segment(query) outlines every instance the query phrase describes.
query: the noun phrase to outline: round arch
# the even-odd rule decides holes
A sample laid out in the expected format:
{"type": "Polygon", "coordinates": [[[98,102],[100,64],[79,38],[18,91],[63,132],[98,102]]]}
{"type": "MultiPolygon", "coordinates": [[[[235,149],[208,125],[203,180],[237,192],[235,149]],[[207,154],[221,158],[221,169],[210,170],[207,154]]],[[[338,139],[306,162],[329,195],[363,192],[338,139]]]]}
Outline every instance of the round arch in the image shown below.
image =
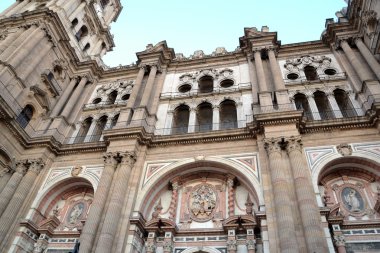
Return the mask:
{"type": "Polygon", "coordinates": [[[50,206],[45,203],[50,203],[60,195],[66,192],[77,188],[82,187],[88,188],[92,190],[92,194],[94,194],[96,189],[95,189],[90,181],[82,177],[70,177],[58,181],[46,188],[39,192],[34,200],[26,217],[26,219],[32,219],[33,217],[34,210],[39,210],[39,213],[44,214],[47,209],[50,206]]]}
{"type": "Polygon", "coordinates": [[[372,173],[377,176],[380,176],[380,170],[377,168],[380,168],[380,163],[376,162],[376,157],[370,156],[372,155],[364,154],[360,153],[360,155],[353,152],[352,156],[344,157],[338,154],[335,154],[327,157],[316,166],[312,171],[312,181],[315,193],[319,193],[318,185],[321,175],[326,174],[330,170],[337,168],[343,167],[348,165],[352,167],[354,166],[358,168],[366,170],[372,173]]]}
{"type": "Polygon", "coordinates": [[[185,159],[166,166],[155,174],[143,185],[143,181],[141,184],[140,198],[137,199],[135,206],[135,211],[141,211],[144,213],[143,209],[146,207],[147,200],[156,194],[163,187],[156,187],[164,184],[182,172],[193,172],[205,170],[207,167],[207,171],[215,171],[220,173],[233,174],[251,190],[255,193],[259,206],[264,205],[264,199],[261,184],[253,171],[247,168],[235,161],[230,159],[218,157],[205,157],[202,156],[193,158],[185,159]]]}

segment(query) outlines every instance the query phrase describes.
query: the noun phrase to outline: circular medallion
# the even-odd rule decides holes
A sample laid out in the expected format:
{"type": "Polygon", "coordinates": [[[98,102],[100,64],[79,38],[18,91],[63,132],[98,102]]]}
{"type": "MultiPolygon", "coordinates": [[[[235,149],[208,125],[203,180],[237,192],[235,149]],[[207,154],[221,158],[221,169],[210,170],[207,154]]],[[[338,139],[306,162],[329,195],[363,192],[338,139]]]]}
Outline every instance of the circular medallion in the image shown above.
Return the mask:
{"type": "Polygon", "coordinates": [[[342,191],[341,193],[341,197],[343,201],[345,207],[349,212],[354,213],[358,213],[364,211],[364,201],[361,195],[356,189],[349,187],[345,187],[342,191]]]}
{"type": "Polygon", "coordinates": [[[188,204],[190,216],[193,220],[200,222],[204,222],[212,219],[214,215],[216,207],[217,200],[217,196],[216,192],[212,186],[208,184],[201,184],[194,187],[192,192],[190,194],[188,204]]]}

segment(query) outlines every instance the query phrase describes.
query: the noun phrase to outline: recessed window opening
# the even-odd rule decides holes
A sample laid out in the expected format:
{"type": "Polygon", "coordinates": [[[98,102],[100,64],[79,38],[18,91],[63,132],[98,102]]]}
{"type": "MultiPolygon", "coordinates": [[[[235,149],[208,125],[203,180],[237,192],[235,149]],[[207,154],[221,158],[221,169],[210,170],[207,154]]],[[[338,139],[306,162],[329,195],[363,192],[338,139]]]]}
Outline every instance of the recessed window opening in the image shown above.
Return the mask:
{"type": "Polygon", "coordinates": [[[353,106],[349,97],[345,91],[341,89],[337,89],[335,90],[334,91],[334,96],[343,117],[353,117],[357,116],[357,114],[353,106]]]}
{"type": "Polygon", "coordinates": [[[299,93],[294,96],[294,99],[297,111],[298,110],[303,110],[304,112],[304,114],[308,120],[311,120],[312,118],[312,116],[309,104],[306,96],[303,94],[302,94],[299,93]]]}
{"type": "Polygon", "coordinates": [[[22,128],[25,128],[29,123],[33,116],[33,111],[34,111],[32,106],[28,105],[26,105],[22,111],[20,113],[17,118],[17,122],[19,123],[22,128]]]}
{"type": "Polygon", "coordinates": [[[311,81],[319,79],[318,78],[317,72],[315,68],[316,67],[311,66],[307,66],[305,67],[304,68],[304,72],[307,80],[311,81]]]}
{"type": "Polygon", "coordinates": [[[74,18],[71,23],[72,28],[76,27],[78,24],[78,19],[76,18],[74,18]]]}
{"type": "Polygon", "coordinates": [[[234,101],[230,100],[224,100],[220,105],[220,129],[226,129],[237,128],[237,114],[236,105],[234,101]]]}
{"type": "Polygon", "coordinates": [[[209,103],[205,102],[201,104],[200,104],[197,109],[197,120],[196,131],[203,132],[210,131],[212,130],[212,126],[213,112],[212,105],[209,103]]]}
{"type": "Polygon", "coordinates": [[[79,41],[83,38],[88,35],[88,29],[84,24],[78,31],[75,36],[77,40],[78,41],[79,41]]]}
{"type": "Polygon", "coordinates": [[[287,75],[287,79],[291,80],[295,80],[299,78],[299,75],[296,73],[290,73],[287,75]]]}
{"type": "Polygon", "coordinates": [[[192,87],[191,86],[190,84],[185,84],[181,85],[178,89],[179,92],[181,93],[185,93],[190,91],[192,87]]]}
{"type": "Polygon", "coordinates": [[[234,81],[230,79],[225,79],[227,80],[223,80],[220,84],[220,85],[222,88],[226,88],[230,87],[234,85],[234,81]]]}
{"type": "Polygon", "coordinates": [[[318,91],[314,93],[314,99],[318,109],[319,113],[320,116],[322,120],[325,119],[330,119],[334,118],[334,115],[332,110],[331,110],[329,102],[327,97],[325,93],[321,91],[318,91]]]}
{"type": "Polygon", "coordinates": [[[186,105],[179,105],[175,110],[173,115],[172,134],[178,134],[187,133],[188,131],[189,122],[190,110],[188,106],[186,105]]]}
{"type": "Polygon", "coordinates": [[[126,101],[130,98],[130,94],[126,94],[122,96],[121,99],[121,100],[126,101]]]}
{"type": "Polygon", "coordinates": [[[209,93],[213,91],[213,78],[210,76],[205,76],[201,78],[200,77],[199,84],[199,92],[202,93],[209,93]]]}
{"type": "Polygon", "coordinates": [[[116,100],[117,96],[117,91],[115,90],[111,92],[108,96],[108,103],[110,104],[114,104],[116,100]]]}

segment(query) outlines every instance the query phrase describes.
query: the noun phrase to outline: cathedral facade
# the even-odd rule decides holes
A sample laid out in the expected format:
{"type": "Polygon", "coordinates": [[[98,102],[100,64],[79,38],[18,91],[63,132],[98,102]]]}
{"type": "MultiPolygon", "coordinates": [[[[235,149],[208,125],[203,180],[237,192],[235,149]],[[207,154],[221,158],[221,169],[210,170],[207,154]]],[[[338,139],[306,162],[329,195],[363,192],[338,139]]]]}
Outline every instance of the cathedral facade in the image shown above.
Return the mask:
{"type": "Polygon", "coordinates": [[[116,20],[122,8],[119,0],[18,0],[0,15],[0,252],[25,253],[111,252],[142,253],[243,253],[307,252],[322,253],[380,252],[380,1],[350,0],[347,8],[337,12],[337,20],[328,19],[320,40],[283,45],[268,27],[244,29],[236,50],[230,52],[219,46],[210,56],[199,50],[189,57],[176,52],[164,41],[147,45],[143,51],[136,53],[138,61],[134,64],[110,68],[103,63],[102,56],[114,46],[109,24],[116,20]]]}

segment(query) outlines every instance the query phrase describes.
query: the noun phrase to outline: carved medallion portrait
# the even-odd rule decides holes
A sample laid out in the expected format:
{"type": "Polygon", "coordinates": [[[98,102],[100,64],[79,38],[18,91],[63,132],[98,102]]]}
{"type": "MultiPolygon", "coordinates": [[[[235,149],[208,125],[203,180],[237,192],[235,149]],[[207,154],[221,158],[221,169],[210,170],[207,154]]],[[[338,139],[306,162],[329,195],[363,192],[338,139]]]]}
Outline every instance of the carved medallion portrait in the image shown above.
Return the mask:
{"type": "Polygon", "coordinates": [[[67,217],[67,221],[68,223],[73,225],[77,223],[79,221],[83,214],[84,212],[85,206],[86,205],[82,202],[75,204],[68,213],[67,217]]]}
{"type": "Polygon", "coordinates": [[[217,201],[217,197],[216,192],[211,185],[207,184],[200,184],[202,185],[195,186],[189,197],[188,205],[191,218],[196,221],[203,222],[207,221],[213,218],[216,207],[217,201]]]}
{"type": "Polygon", "coordinates": [[[343,189],[341,193],[341,197],[343,201],[344,205],[346,209],[353,213],[358,213],[363,211],[364,209],[364,201],[361,195],[358,191],[353,188],[349,187],[347,187],[343,189]]]}

